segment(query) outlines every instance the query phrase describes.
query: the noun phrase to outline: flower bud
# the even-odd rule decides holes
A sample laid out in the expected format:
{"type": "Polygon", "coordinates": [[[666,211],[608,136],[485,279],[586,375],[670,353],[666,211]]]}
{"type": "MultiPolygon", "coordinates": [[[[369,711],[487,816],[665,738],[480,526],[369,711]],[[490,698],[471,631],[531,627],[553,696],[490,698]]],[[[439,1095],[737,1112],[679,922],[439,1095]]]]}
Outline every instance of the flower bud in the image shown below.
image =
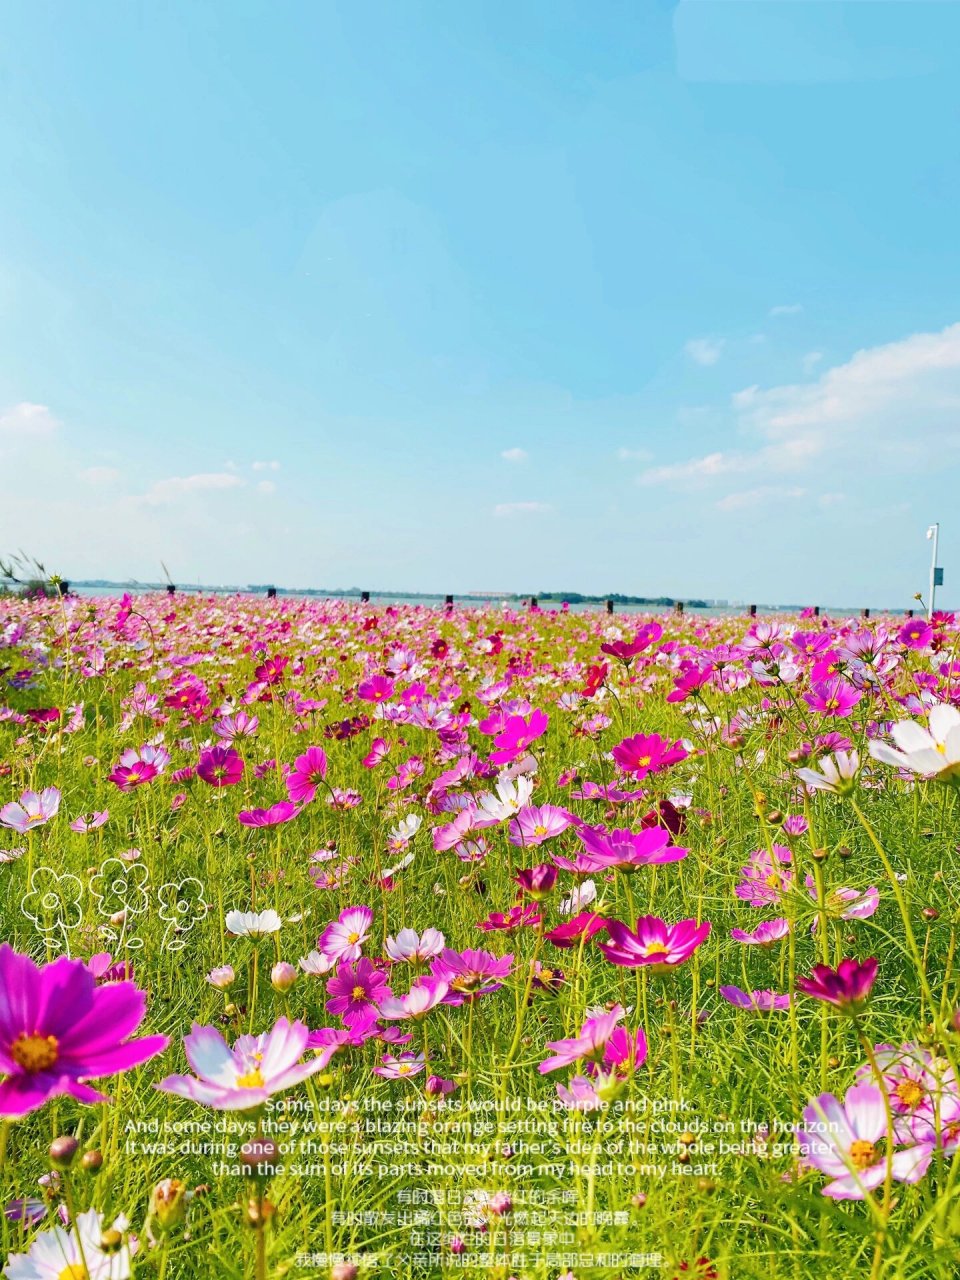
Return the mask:
{"type": "Polygon", "coordinates": [[[187,1185],[178,1179],[168,1178],[156,1184],[150,1195],[150,1213],[157,1228],[164,1232],[175,1228],[185,1221],[187,1208],[187,1185]]]}
{"type": "Polygon", "coordinates": [[[647,1204],[647,1198],[646,1194],[642,1192],[637,1192],[632,1198],[631,1202],[634,1208],[641,1209],[647,1204]]]}
{"type": "Polygon", "coordinates": [[[355,1280],[359,1273],[359,1269],[356,1263],[343,1260],[334,1264],[330,1273],[330,1280],[355,1280]]]}
{"type": "Polygon", "coordinates": [[[103,1164],[103,1156],[101,1151],[96,1149],[85,1152],[81,1159],[81,1166],[84,1171],[94,1175],[99,1172],[103,1164]]]}
{"type": "Polygon", "coordinates": [[[275,964],[271,971],[271,983],[274,989],[282,993],[288,991],[297,979],[297,970],[291,963],[281,961],[275,964]]]}
{"type": "Polygon", "coordinates": [[[110,1254],[118,1252],[123,1243],[123,1236],[121,1232],[115,1228],[109,1228],[103,1232],[100,1242],[100,1248],[103,1253],[110,1254]]]}
{"type": "Polygon", "coordinates": [[[62,1170],[69,1169],[79,1147],[77,1139],[69,1134],[54,1139],[49,1148],[49,1158],[55,1167],[62,1170]]]}
{"type": "Polygon", "coordinates": [[[229,965],[225,965],[214,969],[207,975],[207,981],[210,985],[219,990],[225,990],[231,986],[235,980],[235,973],[233,967],[229,965]]]}

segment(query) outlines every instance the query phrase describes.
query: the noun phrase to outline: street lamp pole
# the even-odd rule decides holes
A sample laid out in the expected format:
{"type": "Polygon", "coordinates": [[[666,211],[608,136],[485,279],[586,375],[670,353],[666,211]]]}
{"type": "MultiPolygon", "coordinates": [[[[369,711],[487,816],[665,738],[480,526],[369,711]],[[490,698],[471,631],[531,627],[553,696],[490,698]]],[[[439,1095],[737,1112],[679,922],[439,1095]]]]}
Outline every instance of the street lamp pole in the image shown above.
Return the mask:
{"type": "Polygon", "coordinates": [[[927,538],[932,540],[933,544],[930,574],[930,585],[927,617],[929,621],[932,617],[934,610],[936,588],[939,576],[937,564],[938,554],[939,522],[931,525],[927,531],[927,538]]]}

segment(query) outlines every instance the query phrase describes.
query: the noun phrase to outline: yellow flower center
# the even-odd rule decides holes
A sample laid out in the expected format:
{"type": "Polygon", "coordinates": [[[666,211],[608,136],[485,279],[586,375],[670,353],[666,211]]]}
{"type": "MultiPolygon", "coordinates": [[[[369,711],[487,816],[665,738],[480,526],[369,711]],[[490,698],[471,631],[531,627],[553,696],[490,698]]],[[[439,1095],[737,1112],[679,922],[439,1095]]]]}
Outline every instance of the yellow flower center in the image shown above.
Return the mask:
{"type": "Polygon", "coordinates": [[[920,1104],[925,1095],[925,1090],[916,1080],[905,1079],[894,1090],[895,1096],[908,1108],[912,1110],[920,1104]]]}
{"type": "Polygon", "coordinates": [[[638,758],[638,762],[639,766],[644,767],[648,767],[651,762],[651,756],[642,756],[638,758]]]}
{"type": "Polygon", "coordinates": [[[258,1066],[246,1073],[238,1075],[236,1082],[237,1086],[243,1088],[264,1088],[265,1080],[258,1066]]]}
{"type": "Polygon", "coordinates": [[[656,955],[659,956],[666,956],[668,953],[668,948],[662,943],[655,942],[647,945],[644,954],[648,957],[656,955]]]}
{"type": "Polygon", "coordinates": [[[869,1167],[876,1162],[877,1156],[875,1144],[867,1140],[859,1139],[852,1143],[849,1153],[850,1160],[856,1169],[863,1170],[869,1167]]]}
{"type": "Polygon", "coordinates": [[[351,944],[356,944],[360,940],[360,936],[358,932],[353,932],[348,935],[348,942],[351,944]]]}
{"type": "Polygon", "coordinates": [[[352,990],[351,996],[355,1000],[362,1000],[365,998],[366,994],[365,988],[361,985],[356,985],[352,990]]]}
{"type": "Polygon", "coordinates": [[[772,888],[779,888],[781,881],[780,872],[774,871],[765,878],[765,884],[772,888]]]}
{"type": "Polygon", "coordinates": [[[944,755],[946,754],[946,748],[944,743],[936,742],[935,741],[934,746],[937,752],[944,755]]]}
{"type": "Polygon", "coordinates": [[[404,1075],[409,1074],[411,1069],[410,1064],[402,1063],[397,1068],[397,1073],[400,1075],[404,1075]]]}
{"type": "Polygon", "coordinates": [[[534,834],[539,837],[547,836],[547,830],[546,826],[542,825],[538,825],[534,827],[534,834]]]}
{"type": "Polygon", "coordinates": [[[52,1035],[44,1036],[37,1034],[28,1035],[24,1032],[14,1040],[10,1050],[13,1060],[26,1071],[32,1073],[47,1070],[56,1063],[58,1056],[58,1039],[52,1035]]]}
{"type": "Polygon", "coordinates": [[[88,1273],[85,1267],[80,1263],[71,1263],[58,1273],[57,1280],[88,1280],[88,1273]]]}

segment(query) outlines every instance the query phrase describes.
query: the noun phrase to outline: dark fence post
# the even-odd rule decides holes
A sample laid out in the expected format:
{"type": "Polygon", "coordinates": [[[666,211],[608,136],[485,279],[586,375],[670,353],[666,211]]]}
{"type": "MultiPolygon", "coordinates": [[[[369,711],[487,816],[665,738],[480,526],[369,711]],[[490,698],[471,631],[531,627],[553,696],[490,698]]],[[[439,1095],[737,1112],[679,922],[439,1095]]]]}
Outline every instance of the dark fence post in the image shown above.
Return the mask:
{"type": "Polygon", "coordinates": [[[906,610],[905,616],[909,619],[914,618],[914,611],[912,608],[906,610]]]}
{"type": "Polygon", "coordinates": [[[870,608],[863,608],[861,611],[861,617],[865,619],[869,619],[870,615],[870,608]]]}
{"type": "Polygon", "coordinates": [[[529,607],[532,611],[533,610],[538,608],[538,598],[535,596],[530,596],[529,607]]]}
{"type": "Polygon", "coordinates": [[[684,605],[683,601],[675,601],[674,607],[675,613],[679,615],[683,615],[684,611],[684,605]]]}
{"type": "Polygon", "coordinates": [[[607,599],[605,608],[607,614],[614,614],[614,601],[611,599],[607,599]]]}
{"type": "Polygon", "coordinates": [[[370,591],[361,591],[360,597],[361,603],[369,603],[370,599],[370,591]]]}
{"type": "Polygon", "coordinates": [[[277,589],[273,586],[268,586],[266,594],[268,599],[275,599],[277,595],[277,589]]]}
{"type": "Polygon", "coordinates": [[[820,606],[814,606],[813,613],[815,617],[820,618],[820,606]]]}
{"type": "Polygon", "coordinates": [[[448,612],[452,612],[454,604],[454,598],[453,594],[447,594],[445,597],[445,610],[448,612]]]}
{"type": "Polygon", "coordinates": [[[176,591],[176,586],[172,583],[168,583],[166,587],[166,592],[169,596],[173,596],[176,591]]]}
{"type": "Polygon", "coordinates": [[[749,617],[757,617],[757,607],[754,603],[749,606],[749,617]]]}

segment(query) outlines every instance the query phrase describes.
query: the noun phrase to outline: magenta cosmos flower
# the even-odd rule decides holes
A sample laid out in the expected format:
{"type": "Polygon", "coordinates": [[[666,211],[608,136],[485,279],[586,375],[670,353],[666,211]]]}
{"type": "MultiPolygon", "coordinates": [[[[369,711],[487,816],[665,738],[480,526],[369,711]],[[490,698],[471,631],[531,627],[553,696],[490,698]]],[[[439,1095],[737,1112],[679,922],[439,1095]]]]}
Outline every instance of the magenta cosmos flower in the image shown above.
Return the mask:
{"type": "Polygon", "coordinates": [[[296,758],[293,770],[287,775],[286,784],[289,800],[298,803],[309,803],[315,798],[318,787],[326,777],[328,764],[326,754],[322,748],[313,746],[296,758]]]}
{"type": "Polygon", "coordinates": [[[300,811],[299,807],[289,801],[279,801],[267,809],[259,808],[238,813],[238,821],[244,826],[253,828],[260,827],[269,827],[282,824],[291,820],[298,815],[300,811]]]}
{"type": "Polygon", "coordinates": [[[606,929],[608,922],[603,916],[589,911],[583,911],[571,919],[557,926],[545,934],[545,938],[560,949],[571,949],[589,940],[596,934],[606,929]]]}
{"type": "Polygon", "coordinates": [[[640,627],[633,641],[617,641],[604,643],[600,645],[601,652],[617,658],[627,664],[642,651],[661,638],[663,633],[662,626],[658,623],[652,622],[640,627]]]}
{"type": "Polygon", "coordinates": [[[387,676],[376,675],[362,681],[357,689],[357,694],[361,699],[374,703],[381,703],[387,701],[393,694],[395,690],[395,682],[387,676]]]}
{"type": "MultiPolygon", "coordinates": [[[[849,1089],[842,1104],[832,1093],[820,1094],[804,1111],[804,1124],[798,1131],[801,1154],[809,1164],[832,1179],[823,1189],[822,1194],[834,1199],[860,1200],[884,1182],[887,1166],[887,1149],[878,1145],[883,1140],[895,1142],[895,1136],[888,1134],[886,1108],[881,1090],[873,1084],[858,1084],[849,1089]]],[[[916,1183],[925,1173],[933,1151],[932,1143],[905,1147],[892,1153],[892,1176],[896,1182],[916,1183]]]]}
{"type": "Polygon", "coordinates": [[[548,895],[553,888],[558,877],[558,869],[554,866],[543,864],[538,864],[532,868],[519,870],[513,878],[522,892],[534,900],[538,900],[548,895]]]}
{"type": "Polygon", "coordinates": [[[875,957],[862,962],[849,958],[844,958],[835,970],[824,964],[814,965],[811,978],[797,977],[796,988],[804,994],[834,1005],[845,1011],[855,1012],[866,1003],[877,975],[878,962],[875,957]]]}
{"type": "Polygon", "coordinates": [[[209,785],[220,788],[235,785],[240,782],[244,769],[243,760],[234,748],[218,745],[201,751],[196,771],[198,777],[209,785]]]}
{"type": "Polygon", "coordinates": [[[389,998],[392,994],[385,975],[368,959],[362,957],[353,964],[343,961],[339,966],[335,976],[330,979],[326,988],[328,996],[327,1008],[333,1014],[340,1015],[346,1021],[356,1018],[372,1007],[389,998]]]}
{"type": "Polygon", "coordinates": [[[698,924],[695,919],[686,919],[669,926],[659,917],[647,915],[638,918],[635,932],[618,920],[607,921],[609,941],[598,943],[599,949],[614,964],[630,967],[650,967],[655,971],[665,971],[684,963],[708,937],[712,925],[706,921],[698,924]]]}
{"type": "Polygon", "coordinates": [[[306,1063],[300,1061],[308,1047],[309,1029],[299,1021],[292,1023],[282,1016],[270,1031],[259,1035],[241,1035],[231,1049],[217,1028],[195,1024],[183,1042],[187,1060],[195,1075],[172,1075],[157,1084],[156,1088],[220,1110],[251,1110],[267,1102],[270,1097],[301,1082],[325,1067],[322,1057],[306,1063]]]}
{"type": "Polygon", "coordinates": [[[769,921],[762,922],[751,932],[736,928],[730,930],[731,938],[746,945],[757,945],[763,947],[770,947],[777,941],[789,935],[791,926],[786,918],[777,918],[769,921]]]}
{"type": "Polygon", "coordinates": [[[681,860],[688,855],[687,848],[670,846],[671,832],[659,827],[649,827],[635,833],[624,829],[607,830],[584,825],[578,832],[585,852],[574,862],[558,856],[553,856],[558,865],[581,874],[616,869],[630,871],[640,866],[665,864],[681,860]]]}
{"type": "Polygon", "coordinates": [[[107,776],[107,780],[115,785],[123,792],[128,792],[155,779],[158,775],[159,771],[154,764],[139,759],[128,765],[119,765],[107,776]]]}
{"type": "Polygon", "coordinates": [[[833,679],[814,683],[811,689],[804,693],[804,699],[813,710],[827,716],[846,717],[860,701],[863,695],[856,687],[839,677],[833,679]]]}
{"type": "Polygon", "coordinates": [[[655,734],[645,735],[639,734],[624,740],[614,748],[612,754],[615,761],[623,771],[632,775],[639,781],[651,773],[657,773],[686,758],[688,753],[680,741],[671,742],[655,734]]]}
{"type": "Polygon", "coordinates": [[[373,911],[365,906],[346,908],[336,921],[330,922],[318,940],[318,947],[324,954],[338,960],[355,960],[359,959],[373,919],[373,911]]]}
{"type": "Polygon", "coordinates": [[[144,1019],[146,1002],[144,994],[130,981],[98,986],[95,976],[82,961],[63,957],[39,968],[30,957],[15,952],[7,943],[0,945],[0,1070],[6,1077],[0,1085],[0,1115],[16,1119],[36,1109],[52,1097],[67,1094],[88,1105],[108,1100],[85,1082],[133,1068],[166,1049],[168,1038],[158,1035],[128,1040],[144,1019]]]}
{"type": "Polygon", "coordinates": [[[513,954],[498,957],[484,950],[466,949],[459,953],[446,947],[441,954],[431,963],[431,975],[446,982],[450,988],[445,1003],[452,1005],[459,1005],[500,989],[505,978],[510,974],[513,962],[513,954]]]}
{"type": "Polygon", "coordinates": [[[642,1065],[646,1058],[647,1043],[642,1029],[638,1029],[634,1038],[617,1025],[623,1016],[623,1009],[619,1009],[587,1019],[576,1037],[547,1043],[546,1047],[554,1053],[539,1065],[539,1073],[545,1074],[574,1064],[585,1059],[597,1066],[620,1066],[626,1062],[636,1066],[642,1065]]]}
{"type": "Polygon", "coordinates": [[[21,794],[19,802],[9,802],[0,809],[0,826],[15,830],[21,834],[46,823],[58,813],[62,793],[55,787],[49,787],[40,792],[28,790],[21,794]]]}
{"type": "Polygon", "coordinates": [[[723,999],[736,1008],[761,1012],[784,1011],[790,1008],[790,994],[779,994],[769,989],[756,990],[747,992],[736,986],[728,985],[719,987],[719,992],[723,999]]]}
{"type": "Polygon", "coordinates": [[[549,723],[548,716],[542,710],[534,709],[526,720],[520,714],[508,717],[502,731],[495,736],[494,743],[496,749],[488,756],[491,763],[501,765],[511,763],[526,753],[530,745],[545,733],[549,723]]]}

